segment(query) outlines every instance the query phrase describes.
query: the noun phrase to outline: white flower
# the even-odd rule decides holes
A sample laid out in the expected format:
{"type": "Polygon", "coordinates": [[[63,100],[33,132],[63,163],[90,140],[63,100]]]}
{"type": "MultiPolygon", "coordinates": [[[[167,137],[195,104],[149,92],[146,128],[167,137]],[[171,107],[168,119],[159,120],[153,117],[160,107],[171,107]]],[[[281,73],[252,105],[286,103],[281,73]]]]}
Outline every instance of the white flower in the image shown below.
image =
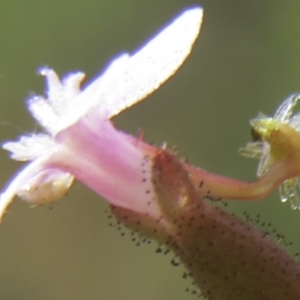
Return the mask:
{"type": "MultiPolygon", "coordinates": [[[[248,143],[245,148],[240,149],[240,153],[245,156],[259,159],[260,160],[257,172],[257,176],[261,176],[267,172],[273,165],[300,152],[300,113],[293,115],[292,116],[293,110],[300,98],[300,94],[293,94],[284,101],[283,102],[276,111],[274,117],[268,117],[262,114],[250,121],[252,127],[252,131],[253,142],[248,143]]],[[[283,203],[289,200],[293,209],[300,209],[300,175],[286,180],[279,186],[280,199],[283,203]]]]}
{"type": "Polygon", "coordinates": [[[149,179],[151,170],[151,157],[156,153],[156,149],[131,136],[116,130],[109,119],[147,97],[176,72],[190,52],[193,44],[199,32],[202,19],[202,9],[197,7],[185,11],[133,55],[124,54],[113,60],[103,74],[99,76],[81,91],[80,84],[85,75],[80,72],[71,73],[61,81],[53,70],[46,68],[41,70],[41,74],[46,77],[47,87],[46,97],[36,96],[28,100],[28,107],[33,116],[44,128],[45,133],[22,136],[18,141],[4,143],[3,148],[11,152],[11,157],[16,160],[31,161],[12,180],[0,195],[0,221],[7,207],[16,195],[31,203],[38,204],[48,203],[60,199],[67,191],[75,178],[81,181],[116,206],[127,208],[133,208],[137,211],[155,214],[159,209],[155,203],[149,208],[153,186],[149,179]]]}

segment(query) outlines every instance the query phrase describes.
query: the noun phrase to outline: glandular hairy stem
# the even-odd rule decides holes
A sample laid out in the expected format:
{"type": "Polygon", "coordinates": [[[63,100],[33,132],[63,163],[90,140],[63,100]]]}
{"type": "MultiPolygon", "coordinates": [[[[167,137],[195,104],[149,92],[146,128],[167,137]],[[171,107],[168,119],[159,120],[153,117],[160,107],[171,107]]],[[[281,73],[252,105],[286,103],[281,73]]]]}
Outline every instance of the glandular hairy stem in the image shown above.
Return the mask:
{"type": "Polygon", "coordinates": [[[295,261],[290,257],[267,235],[246,222],[239,219],[218,208],[208,206],[200,196],[189,174],[180,162],[171,154],[165,150],[159,150],[153,160],[152,181],[154,185],[156,200],[161,210],[161,216],[157,219],[115,208],[114,213],[125,225],[163,243],[177,255],[185,265],[188,271],[203,295],[212,300],[252,299],[265,300],[300,299],[300,271],[295,261]]]}

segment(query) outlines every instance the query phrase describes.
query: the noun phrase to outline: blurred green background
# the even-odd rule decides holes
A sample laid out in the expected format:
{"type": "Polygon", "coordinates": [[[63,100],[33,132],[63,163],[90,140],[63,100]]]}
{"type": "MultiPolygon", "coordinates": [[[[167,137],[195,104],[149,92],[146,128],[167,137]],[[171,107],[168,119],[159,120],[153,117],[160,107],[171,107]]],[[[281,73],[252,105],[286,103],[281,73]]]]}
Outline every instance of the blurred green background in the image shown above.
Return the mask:
{"type": "MultiPolygon", "coordinates": [[[[192,163],[215,172],[246,180],[254,180],[257,162],[239,156],[237,150],[249,140],[249,119],[261,111],[271,115],[282,100],[291,93],[300,90],[300,27],[299,22],[300,2],[296,0],[266,0],[262,1],[214,0],[193,1],[183,0],[153,0],[149,1],[133,0],[38,1],[0,0],[0,140],[14,139],[22,133],[36,130],[37,126],[27,112],[24,100],[33,92],[42,93],[44,89],[42,78],[37,77],[35,72],[40,66],[49,65],[61,74],[74,70],[83,70],[89,78],[94,76],[106,65],[107,61],[122,51],[132,51],[142,43],[184,8],[196,4],[204,6],[205,14],[201,36],[188,60],[175,76],[146,101],[124,113],[115,120],[116,126],[135,135],[140,127],[145,131],[145,139],[156,144],[167,141],[170,146],[177,145],[181,155],[186,154],[192,163]]],[[[197,299],[184,291],[191,283],[181,279],[182,269],[172,267],[170,261],[172,256],[155,255],[156,245],[136,247],[129,237],[121,238],[117,230],[108,226],[107,204],[80,183],[76,183],[68,197],[54,206],[32,209],[21,201],[15,202],[0,229],[0,299],[11,300],[20,299],[67,300],[125,299],[162,300],[197,299]]],[[[231,211],[247,211],[253,215],[259,214],[294,243],[290,252],[300,251],[299,231],[300,225],[300,211],[292,211],[288,204],[281,204],[275,192],[269,199],[258,203],[234,203],[229,206],[231,211]]],[[[3,187],[20,165],[8,159],[3,150],[0,154],[0,180],[3,187]]]]}

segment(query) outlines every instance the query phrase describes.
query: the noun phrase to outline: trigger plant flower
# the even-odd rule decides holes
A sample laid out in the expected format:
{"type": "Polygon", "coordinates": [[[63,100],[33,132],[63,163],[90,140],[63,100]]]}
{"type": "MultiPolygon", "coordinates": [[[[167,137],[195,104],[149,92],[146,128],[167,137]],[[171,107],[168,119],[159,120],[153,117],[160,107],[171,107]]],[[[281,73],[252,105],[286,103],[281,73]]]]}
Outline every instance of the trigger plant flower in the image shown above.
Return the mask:
{"type": "Polygon", "coordinates": [[[152,200],[152,186],[148,179],[151,167],[151,158],[156,150],[139,139],[115,129],[110,119],[129,107],[144,99],[175,73],[189,54],[200,29],[202,18],[202,9],[198,7],[185,11],[133,55],[123,54],[112,61],[104,72],[83,89],[79,88],[85,74],[79,72],[69,74],[61,80],[52,69],[44,68],[40,72],[46,79],[47,87],[46,96],[35,96],[28,100],[28,108],[33,116],[44,129],[43,133],[21,136],[18,141],[4,143],[3,148],[11,152],[11,159],[29,162],[8,184],[0,197],[0,220],[11,201],[17,196],[32,204],[43,204],[58,200],[66,194],[75,178],[82,182],[115,205],[127,208],[133,206],[139,211],[157,215],[158,207],[152,200]]]}
{"type": "MultiPolygon", "coordinates": [[[[252,129],[252,135],[253,141],[248,143],[245,148],[240,149],[240,153],[245,156],[259,159],[259,164],[257,172],[257,176],[260,177],[268,172],[269,169],[274,165],[280,162],[287,162],[295,168],[299,167],[300,143],[300,113],[292,115],[294,109],[300,98],[300,94],[293,94],[285,100],[283,102],[276,111],[274,117],[268,117],[262,114],[250,121],[252,129]]],[[[293,209],[300,209],[300,175],[292,176],[284,181],[279,187],[280,200],[283,202],[289,201],[293,209]]]]}

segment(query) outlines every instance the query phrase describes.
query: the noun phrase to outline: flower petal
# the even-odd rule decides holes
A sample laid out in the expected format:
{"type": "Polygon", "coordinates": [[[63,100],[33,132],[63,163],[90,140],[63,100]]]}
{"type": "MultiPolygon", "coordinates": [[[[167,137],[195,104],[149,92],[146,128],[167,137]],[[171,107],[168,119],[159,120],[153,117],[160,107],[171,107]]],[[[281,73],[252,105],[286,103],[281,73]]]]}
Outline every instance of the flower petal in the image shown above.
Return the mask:
{"type": "Polygon", "coordinates": [[[0,221],[1,221],[6,210],[9,205],[17,195],[24,197],[25,200],[33,204],[39,204],[48,203],[59,199],[63,193],[65,194],[72,182],[72,177],[66,172],[61,171],[51,168],[47,168],[48,162],[48,156],[44,156],[33,161],[17,174],[0,195],[0,221]],[[43,198],[39,196],[44,195],[43,198]]]}
{"type": "Polygon", "coordinates": [[[279,107],[276,111],[274,118],[277,120],[284,122],[288,121],[288,120],[291,116],[294,108],[300,98],[300,94],[293,94],[285,100],[279,107]]]}
{"type": "Polygon", "coordinates": [[[104,74],[89,85],[83,92],[81,96],[90,99],[96,104],[101,99],[99,103],[101,110],[97,113],[107,113],[107,118],[110,118],[118,114],[125,109],[142,100],[153,92],[171,76],[172,76],[189,54],[195,40],[199,33],[203,12],[201,8],[197,7],[186,11],[178,17],[169,25],[132,56],[124,54],[112,62],[104,74]]]}
{"type": "Polygon", "coordinates": [[[58,127],[58,117],[51,105],[47,102],[47,100],[40,96],[35,96],[33,97],[28,99],[27,103],[28,107],[29,110],[32,115],[39,123],[42,126],[49,132],[51,133],[57,131],[58,127]]]}
{"type": "Polygon", "coordinates": [[[6,150],[11,152],[11,158],[15,160],[24,161],[33,160],[45,154],[55,146],[55,144],[49,136],[45,134],[34,134],[30,136],[21,136],[19,141],[15,142],[7,142],[3,144],[2,148],[6,150]]]}

